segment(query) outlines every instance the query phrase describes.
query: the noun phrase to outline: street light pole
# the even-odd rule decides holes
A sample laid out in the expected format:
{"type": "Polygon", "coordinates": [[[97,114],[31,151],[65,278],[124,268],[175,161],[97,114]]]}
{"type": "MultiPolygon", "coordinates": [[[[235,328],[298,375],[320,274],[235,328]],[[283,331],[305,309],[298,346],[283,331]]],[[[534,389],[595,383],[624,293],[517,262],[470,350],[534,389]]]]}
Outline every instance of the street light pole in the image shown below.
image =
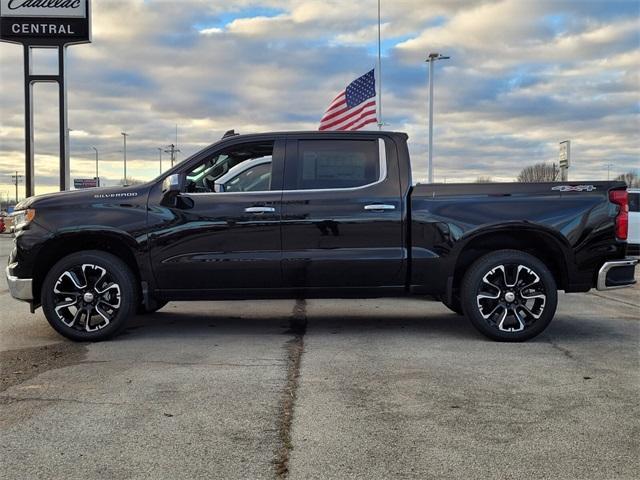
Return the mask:
{"type": "Polygon", "coordinates": [[[123,149],[124,155],[124,186],[127,186],[127,136],[130,135],[125,132],[121,132],[122,137],[123,135],[124,147],[124,151],[123,149]]]}
{"type": "Polygon", "coordinates": [[[429,131],[428,162],[428,182],[433,184],[433,109],[433,100],[434,78],[434,62],[437,60],[443,60],[451,58],[437,53],[430,53],[425,61],[429,63],[429,131]]]}
{"type": "Polygon", "coordinates": [[[98,164],[99,158],[98,149],[94,146],[92,146],[92,150],[93,148],[95,152],[96,172],[95,177],[96,175],[96,183],[98,187],[99,185],[99,169],[98,164]]]}

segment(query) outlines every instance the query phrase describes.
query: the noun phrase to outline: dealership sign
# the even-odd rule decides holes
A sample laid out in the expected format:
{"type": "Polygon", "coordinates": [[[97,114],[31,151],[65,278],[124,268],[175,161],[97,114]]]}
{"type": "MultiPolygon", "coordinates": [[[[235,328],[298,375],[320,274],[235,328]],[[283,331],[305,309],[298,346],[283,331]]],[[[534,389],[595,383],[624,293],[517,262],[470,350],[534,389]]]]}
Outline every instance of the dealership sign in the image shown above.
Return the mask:
{"type": "Polygon", "coordinates": [[[34,181],[33,86],[40,82],[54,82],[58,84],[60,169],[60,190],[70,190],[70,172],[68,148],[68,133],[65,71],[66,67],[66,50],[69,45],[91,42],[91,0],[0,0],[0,41],[22,44],[24,52],[25,133],[25,188],[27,197],[35,194],[34,181]],[[44,74],[33,67],[33,53],[44,49],[55,50],[57,57],[57,67],[54,71],[44,74]]]}
{"type": "Polygon", "coordinates": [[[94,188],[99,186],[99,180],[96,178],[86,178],[84,179],[74,179],[74,188],[78,189],[89,188],[94,188]]]}
{"type": "Polygon", "coordinates": [[[90,42],[91,38],[90,25],[90,8],[88,0],[0,0],[0,40],[33,45],[53,45],[90,42]]]}

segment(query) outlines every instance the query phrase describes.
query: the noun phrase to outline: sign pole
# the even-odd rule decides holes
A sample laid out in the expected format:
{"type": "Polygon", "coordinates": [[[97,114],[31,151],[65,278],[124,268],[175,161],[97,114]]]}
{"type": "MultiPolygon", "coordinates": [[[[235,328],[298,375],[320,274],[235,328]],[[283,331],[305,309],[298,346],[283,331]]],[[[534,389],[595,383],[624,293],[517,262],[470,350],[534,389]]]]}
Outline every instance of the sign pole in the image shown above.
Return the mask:
{"type": "Polygon", "coordinates": [[[571,161],[570,148],[570,140],[564,140],[566,141],[560,142],[559,163],[561,171],[561,181],[565,182],[568,181],[568,169],[570,166],[571,161]]]}
{"type": "Polygon", "coordinates": [[[31,81],[31,61],[30,54],[31,47],[28,45],[24,45],[24,82],[25,104],[25,198],[29,197],[34,195],[34,155],[33,148],[34,144],[33,137],[33,114],[32,101],[33,85],[31,81]]]}
{"type": "Polygon", "coordinates": [[[67,115],[66,86],[65,76],[66,58],[66,46],[62,45],[57,47],[58,59],[58,84],[59,90],[59,124],[60,130],[59,135],[60,157],[59,161],[60,191],[70,190],[70,173],[69,150],[69,133],[67,115]]]}
{"type": "Polygon", "coordinates": [[[429,107],[428,116],[429,120],[428,127],[428,183],[433,183],[433,84],[434,62],[433,58],[430,54],[429,67],[429,107]]]}
{"type": "Polygon", "coordinates": [[[33,109],[33,84],[41,82],[58,83],[59,109],[59,182],[60,190],[70,190],[69,135],[67,116],[67,97],[65,76],[66,60],[66,46],[91,42],[91,0],[63,1],[59,0],[35,1],[0,0],[0,41],[23,45],[24,60],[25,130],[25,195],[29,197],[35,195],[34,180],[34,132],[33,109]],[[34,73],[32,66],[34,49],[55,49],[58,57],[58,71],[54,74],[44,74],[34,73]]]}

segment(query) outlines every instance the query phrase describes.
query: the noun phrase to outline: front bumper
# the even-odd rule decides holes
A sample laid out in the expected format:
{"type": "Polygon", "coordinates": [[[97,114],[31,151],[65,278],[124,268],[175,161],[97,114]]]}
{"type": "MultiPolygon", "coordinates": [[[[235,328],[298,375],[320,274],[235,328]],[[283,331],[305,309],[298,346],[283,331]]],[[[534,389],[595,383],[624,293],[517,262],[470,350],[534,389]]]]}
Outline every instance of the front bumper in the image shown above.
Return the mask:
{"type": "Polygon", "coordinates": [[[597,285],[597,290],[607,290],[628,287],[634,285],[637,281],[634,279],[635,267],[639,260],[632,258],[627,258],[623,260],[609,261],[604,263],[598,272],[597,285]]]}
{"type": "Polygon", "coordinates": [[[25,279],[14,276],[10,265],[6,267],[6,277],[9,291],[12,297],[18,299],[18,300],[29,301],[33,300],[33,294],[32,285],[33,281],[31,278],[25,279]]]}

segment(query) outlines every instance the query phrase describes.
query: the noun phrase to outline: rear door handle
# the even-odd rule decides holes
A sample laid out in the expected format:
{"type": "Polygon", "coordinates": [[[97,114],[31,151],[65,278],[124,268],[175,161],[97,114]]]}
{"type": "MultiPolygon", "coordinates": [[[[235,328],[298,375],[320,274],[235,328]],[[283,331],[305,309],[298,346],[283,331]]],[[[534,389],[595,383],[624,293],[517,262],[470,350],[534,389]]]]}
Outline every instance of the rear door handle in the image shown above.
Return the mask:
{"type": "Polygon", "coordinates": [[[273,207],[259,206],[255,206],[251,207],[248,207],[243,210],[247,213],[261,214],[262,213],[271,213],[275,212],[275,208],[273,207]]]}
{"type": "Polygon", "coordinates": [[[364,210],[378,211],[389,210],[395,210],[395,205],[387,204],[369,204],[371,205],[366,205],[364,206],[364,210]]]}

